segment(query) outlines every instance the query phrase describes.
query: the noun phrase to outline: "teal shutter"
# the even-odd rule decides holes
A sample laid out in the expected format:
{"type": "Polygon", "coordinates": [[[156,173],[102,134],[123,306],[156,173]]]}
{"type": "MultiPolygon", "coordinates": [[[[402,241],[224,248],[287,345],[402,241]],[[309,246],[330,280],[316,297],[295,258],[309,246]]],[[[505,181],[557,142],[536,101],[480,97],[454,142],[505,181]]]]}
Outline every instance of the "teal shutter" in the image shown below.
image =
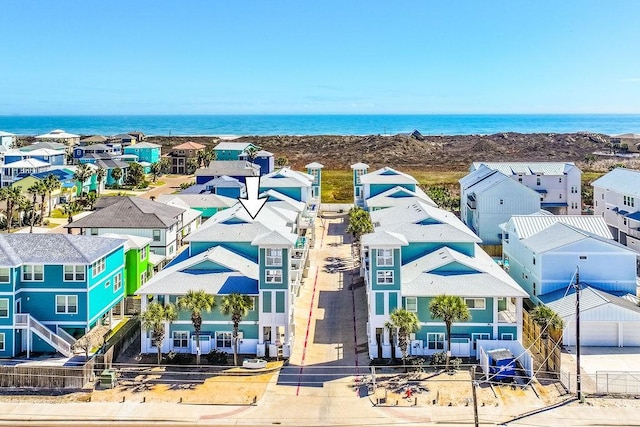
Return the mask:
{"type": "Polygon", "coordinates": [[[284,313],[285,311],[285,292],[276,292],[276,308],[275,312],[278,313],[284,313]]]}
{"type": "Polygon", "coordinates": [[[271,291],[264,291],[263,294],[263,313],[271,313],[272,309],[272,304],[271,291]]]}
{"type": "Polygon", "coordinates": [[[376,305],[375,309],[376,315],[384,315],[384,293],[380,292],[376,293],[376,305]]]}
{"type": "Polygon", "coordinates": [[[398,294],[394,292],[390,292],[392,293],[389,293],[389,312],[391,312],[398,307],[398,294]]]}

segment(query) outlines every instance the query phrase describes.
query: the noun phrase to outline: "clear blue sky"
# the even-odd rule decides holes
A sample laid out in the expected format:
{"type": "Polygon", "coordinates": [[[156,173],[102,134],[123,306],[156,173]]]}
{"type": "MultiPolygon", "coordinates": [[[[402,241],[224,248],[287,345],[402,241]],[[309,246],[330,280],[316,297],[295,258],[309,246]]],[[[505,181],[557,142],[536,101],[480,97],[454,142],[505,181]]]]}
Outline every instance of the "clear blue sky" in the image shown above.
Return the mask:
{"type": "Polygon", "coordinates": [[[151,114],[350,113],[640,113],[640,1],[506,0],[431,1],[349,0],[288,1],[268,0],[156,0],[60,1],[2,0],[0,11],[0,114],[151,114]]]}

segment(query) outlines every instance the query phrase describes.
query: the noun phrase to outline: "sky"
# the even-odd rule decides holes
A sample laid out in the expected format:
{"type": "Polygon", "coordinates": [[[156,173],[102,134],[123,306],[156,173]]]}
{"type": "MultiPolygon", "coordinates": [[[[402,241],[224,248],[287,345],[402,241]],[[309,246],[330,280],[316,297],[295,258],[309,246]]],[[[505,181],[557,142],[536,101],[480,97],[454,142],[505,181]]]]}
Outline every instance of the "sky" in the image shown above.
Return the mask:
{"type": "Polygon", "coordinates": [[[640,113],[640,1],[474,0],[323,0],[319,1],[281,0],[152,0],[66,1],[2,0],[0,11],[0,115],[185,114],[398,114],[553,113],[640,113]]]}

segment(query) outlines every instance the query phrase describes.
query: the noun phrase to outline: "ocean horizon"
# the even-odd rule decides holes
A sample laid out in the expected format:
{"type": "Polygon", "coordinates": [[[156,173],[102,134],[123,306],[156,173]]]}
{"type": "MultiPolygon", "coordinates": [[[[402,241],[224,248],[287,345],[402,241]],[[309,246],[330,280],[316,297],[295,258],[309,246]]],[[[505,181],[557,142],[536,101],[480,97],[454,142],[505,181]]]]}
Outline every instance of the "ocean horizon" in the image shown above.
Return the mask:
{"type": "Polygon", "coordinates": [[[177,136],[228,136],[317,135],[392,135],[417,130],[424,135],[452,135],[491,134],[508,132],[529,133],[564,133],[587,132],[611,135],[626,133],[640,133],[640,114],[416,114],[320,114],[256,115],[27,115],[0,115],[0,130],[21,135],[38,135],[57,129],[82,135],[109,135],[137,131],[150,135],[177,136]]]}

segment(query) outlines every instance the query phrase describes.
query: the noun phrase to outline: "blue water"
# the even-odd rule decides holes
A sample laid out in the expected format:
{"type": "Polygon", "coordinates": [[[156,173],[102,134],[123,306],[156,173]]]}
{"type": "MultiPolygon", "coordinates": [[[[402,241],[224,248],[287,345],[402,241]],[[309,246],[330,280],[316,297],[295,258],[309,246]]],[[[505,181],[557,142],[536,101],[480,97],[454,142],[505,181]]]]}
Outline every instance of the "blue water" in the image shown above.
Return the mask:
{"type": "Polygon", "coordinates": [[[23,135],[35,135],[49,132],[54,129],[62,129],[68,132],[84,135],[96,134],[109,135],[137,130],[149,135],[349,135],[394,134],[418,130],[425,135],[445,135],[490,134],[504,132],[536,133],[541,132],[567,133],[584,131],[608,134],[640,133],[640,115],[174,115],[160,116],[148,115],[144,116],[0,116],[0,130],[23,135]]]}

